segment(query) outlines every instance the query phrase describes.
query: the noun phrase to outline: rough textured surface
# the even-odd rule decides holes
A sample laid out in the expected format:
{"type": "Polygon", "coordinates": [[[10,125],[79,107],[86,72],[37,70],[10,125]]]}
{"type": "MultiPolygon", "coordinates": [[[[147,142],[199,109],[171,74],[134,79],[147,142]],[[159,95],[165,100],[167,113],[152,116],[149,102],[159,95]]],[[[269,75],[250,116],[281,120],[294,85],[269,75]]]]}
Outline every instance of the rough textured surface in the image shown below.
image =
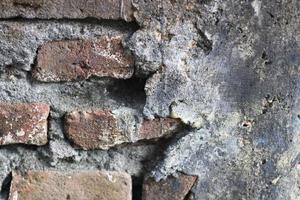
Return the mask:
{"type": "MultiPolygon", "coordinates": [[[[150,118],[154,116],[170,116],[178,117],[195,130],[185,131],[181,139],[175,139],[164,153],[164,157],[151,173],[158,180],[178,171],[199,176],[199,181],[193,190],[194,194],[190,198],[201,199],[299,199],[300,194],[299,181],[299,171],[296,167],[300,157],[299,140],[299,63],[299,1],[294,0],[284,1],[220,1],[216,0],[204,1],[182,1],[139,1],[136,6],[138,10],[136,18],[142,28],[133,35],[131,47],[141,63],[150,63],[147,73],[152,74],[157,65],[157,59],[152,63],[153,55],[161,56],[159,69],[148,80],[146,86],[147,99],[144,114],[150,118]],[[150,54],[157,47],[159,43],[160,53],[150,54]],[[163,39],[159,42],[156,32],[163,39]],[[143,51],[143,45],[147,45],[147,51],[143,51]],[[136,38],[146,38],[140,40],[136,43],[136,38]]],[[[145,71],[142,64],[140,70],[145,71]]]]}
{"type": "Polygon", "coordinates": [[[34,78],[40,81],[47,82],[51,82],[67,81],[87,79],[91,76],[106,77],[121,78],[126,79],[132,76],[134,68],[134,59],[129,55],[131,54],[125,52],[122,46],[121,41],[122,38],[117,36],[113,37],[104,36],[104,37],[93,40],[60,41],[49,42],[45,44],[39,49],[37,59],[37,64],[32,73],[34,78]]]}
{"type": "Polygon", "coordinates": [[[0,17],[3,18],[21,17],[30,18],[51,19],[56,18],[84,18],[91,17],[101,19],[115,19],[113,20],[123,19],[127,21],[132,21],[133,9],[132,5],[130,0],[92,0],[88,1],[82,0],[53,0],[49,1],[43,0],[2,0],[0,4],[0,8],[1,12],[0,17]]]}
{"type": "Polygon", "coordinates": [[[188,193],[195,183],[198,177],[185,175],[184,174],[180,174],[176,177],[171,176],[166,178],[166,180],[162,180],[158,182],[157,182],[153,179],[149,178],[144,181],[143,186],[142,200],[185,200],[188,193]]]}
{"type": "Polygon", "coordinates": [[[49,115],[50,108],[49,105],[40,103],[0,103],[0,145],[17,144],[19,143],[24,144],[45,145],[47,142],[47,131],[48,123],[47,119],[49,115]]]}
{"type": "Polygon", "coordinates": [[[104,110],[98,109],[87,111],[76,111],[69,113],[65,116],[65,133],[69,140],[73,142],[77,146],[84,149],[106,149],[124,143],[131,143],[140,140],[146,140],[169,136],[179,131],[182,126],[179,120],[168,118],[149,120],[145,120],[134,111],[135,110],[122,108],[122,109],[112,111],[108,109],[104,110]]]}
{"type": "Polygon", "coordinates": [[[73,199],[88,200],[94,199],[109,200],[132,200],[132,188],[131,177],[127,173],[103,171],[79,171],[64,173],[53,171],[29,171],[24,173],[18,172],[13,172],[9,200],[38,200],[42,199],[55,200],[60,200],[65,199],[69,200],[73,199]]]}
{"type": "MultiPolygon", "coordinates": [[[[124,170],[134,176],[134,199],[140,199],[141,195],[139,189],[143,176],[151,176],[160,181],[172,174],[183,173],[199,177],[187,200],[231,199],[284,200],[300,199],[299,179],[300,145],[299,62],[300,49],[299,44],[299,0],[273,1],[251,0],[230,0],[226,1],[214,0],[141,0],[133,2],[135,23],[127,23],[123,21],[86,19],[82,20],[54,19],[40,20],[36,14],[35,19],[23,18],[2,19],[0,23],[0,100],[11,102],[44,102],[50,105],[52,109],[49,120],[49,143],[42,147],[6,146],[0,148],[0,167],[1,197],[5,198],[9,189],[9,173],[15,169],[56,169],[64,172],[75,169],[93,169],[124,170]],[[106,35],[113,36],[121,35],[125,49],[131,50],[135,60],[135,72],[133,78],[126,80],[117,80],[110,78],[90,78],[84,81],[63,83],[44,83],[36,82],[31,79],[30,70],[34,67],[38,48],[47,42],[60,40],[92,40],[106,35]],[[113,110],[131,109],[143,118],[153,119],[169,117],[178,118],[186,125],[184,129],[170,139],[117,146],[106,151],[102,150],[83,151],[72,147],[63,133],[63,115],[74,110],[86,110],[92,108],[101,108],[113,110]]],[[[10,11],[0,10],[4,13],[15,13],[10,11]]],[[[26,12],[32,8],[23,8],[26,12]]]]}

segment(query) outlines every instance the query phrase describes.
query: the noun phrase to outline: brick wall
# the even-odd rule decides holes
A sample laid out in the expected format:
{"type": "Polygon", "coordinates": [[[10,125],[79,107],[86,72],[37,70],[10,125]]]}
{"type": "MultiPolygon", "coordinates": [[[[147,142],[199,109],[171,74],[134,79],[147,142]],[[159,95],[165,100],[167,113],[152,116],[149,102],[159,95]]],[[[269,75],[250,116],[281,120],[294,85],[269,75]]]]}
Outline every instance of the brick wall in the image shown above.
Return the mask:
{"type": "Polygon", "coordinates": [[[25,199],[110,200],[191,200],[240,199],[289,200],[300,199],[300,89],[299,0],[272,1],[251,0],[29,0],[0,0],[0,199],[21,200],[25,199]]]}
{"type": "Polygon", "coordinates": [[[137,59],[126,43],[139,28],[134,19],[134,8],[130,0],[97,0],[89,1],[55,0],[51,1],[13,0],[6,0],[0,3],[0,43],[1,47],[0,114],[0,164],[1,198],[7,198],[11,200],[36,199],[84,199],[114,200],[145,199],[184,199],[196,181],[196,177],[183,174],[157,182],[151,179],[143,180],[149,166],[155,167],[155,159],[159,157],[169,140],[185,128],[179,119],[167,117],[148,118],[143,115],[143,107],[145,103],[145,94],[144,89],[146,78],[137,74],[135,66],[137,59]]]}

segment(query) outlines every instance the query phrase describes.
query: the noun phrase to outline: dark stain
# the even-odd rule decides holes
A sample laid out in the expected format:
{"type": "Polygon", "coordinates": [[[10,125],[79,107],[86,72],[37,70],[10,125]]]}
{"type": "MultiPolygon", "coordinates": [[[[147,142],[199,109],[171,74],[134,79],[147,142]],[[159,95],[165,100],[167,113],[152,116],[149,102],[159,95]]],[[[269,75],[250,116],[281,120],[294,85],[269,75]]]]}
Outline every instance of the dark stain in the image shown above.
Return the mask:
{"type": "Polygon", "coordinates": [[[200,38],[197,42],[197,47],[201,48],[206,54],[209,54],[211,52],[212,48],[212,41],[210,41],[204,33],[205,32],[203,32],[199,29],[197,29],[198,33],[198,34],[200,37],[200,38]]]}

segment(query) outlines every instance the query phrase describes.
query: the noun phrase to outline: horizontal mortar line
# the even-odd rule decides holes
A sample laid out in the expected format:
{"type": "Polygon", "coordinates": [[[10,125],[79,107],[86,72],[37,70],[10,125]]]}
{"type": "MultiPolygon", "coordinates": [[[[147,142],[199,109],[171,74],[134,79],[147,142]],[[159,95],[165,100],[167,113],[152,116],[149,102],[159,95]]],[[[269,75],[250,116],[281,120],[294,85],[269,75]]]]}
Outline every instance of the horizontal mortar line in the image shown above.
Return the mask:
{"type": "Polygon", "coordinates": [[[77,18],[30,18],[24,17],[18,16],[20,17],[12,17],[4,18],[0,18],[0,22],[21,22],[30,23],[49,22],[55,22],[62,23],[60,22],[67,23],[79,23],[96,24],[100,24],[98,25],[105,24],[118,24],[129,25],[137,28],[136,29],[140,28],[139,27],[138,23],[134,22],[136,21],[130,22],[128,22],[124,20],[120,19],[101,19],[93,17],[77,18]]]}

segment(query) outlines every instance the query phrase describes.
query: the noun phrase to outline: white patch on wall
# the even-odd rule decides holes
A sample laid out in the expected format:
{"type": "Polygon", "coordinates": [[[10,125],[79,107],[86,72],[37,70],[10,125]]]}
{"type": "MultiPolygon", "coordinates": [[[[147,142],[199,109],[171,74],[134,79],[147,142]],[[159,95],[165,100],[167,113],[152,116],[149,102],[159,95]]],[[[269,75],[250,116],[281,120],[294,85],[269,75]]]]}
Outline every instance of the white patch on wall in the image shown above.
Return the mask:
{"type": "Polygon", "coordinates": [[[261,24],[262,19],[261,10],[261,1],[259,0],[254,0],[251,4],[252,8],[253,7],[255,14],[256,17],[258,17],[259,23],[260,26],[261,24]]]}

